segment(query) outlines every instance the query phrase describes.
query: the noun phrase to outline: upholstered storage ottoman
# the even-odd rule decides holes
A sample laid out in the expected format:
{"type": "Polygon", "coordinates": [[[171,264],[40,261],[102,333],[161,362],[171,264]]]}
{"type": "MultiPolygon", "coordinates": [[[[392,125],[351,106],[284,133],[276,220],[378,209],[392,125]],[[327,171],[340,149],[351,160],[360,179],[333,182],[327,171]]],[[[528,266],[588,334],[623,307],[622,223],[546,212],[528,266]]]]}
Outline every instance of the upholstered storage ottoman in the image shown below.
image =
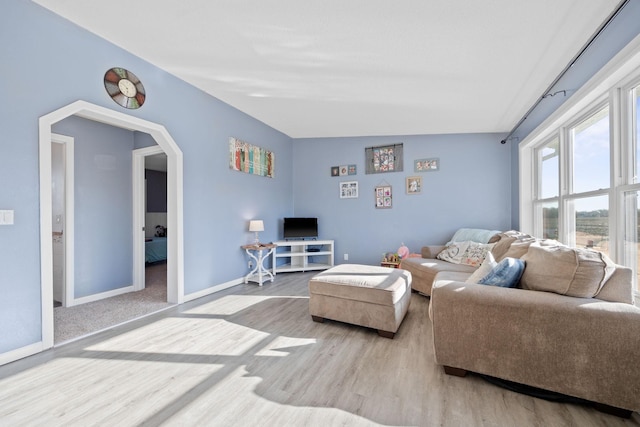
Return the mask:
{"type": "Polygon", "coordinates": [[[410,304],[411,294],[411,273],[405,270],[393,268],[353,264],[343,264],[331,268],[314,276],[309,282],[309,308],[313,321],[320,322],[329,319],[376,329],[382,337],[393,338],[406,314],[410,304]]]}

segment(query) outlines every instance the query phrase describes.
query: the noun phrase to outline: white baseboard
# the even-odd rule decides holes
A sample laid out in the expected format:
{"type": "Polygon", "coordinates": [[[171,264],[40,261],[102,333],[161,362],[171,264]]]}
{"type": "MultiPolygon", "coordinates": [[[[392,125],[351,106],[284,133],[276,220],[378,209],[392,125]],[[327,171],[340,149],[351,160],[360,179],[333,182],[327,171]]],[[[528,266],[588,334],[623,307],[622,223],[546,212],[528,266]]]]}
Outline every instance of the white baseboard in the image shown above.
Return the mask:
{"type": "Polygon", "coordinates": [[[184,296],[184,302],[190,301],[221,291],[240,284],[244,283],[244,278],[235,279],[218,285],[213,286],[197,292],[189,294],[184,296]]]}
{"type": "Polygon", "coordinates": [[[42,341],[3,353],[0,353],[0,366],[35,354],[40,352],[44,350],[42,341]]]}
{"type": "Polygon", "coordinates": [[[135,290],[133,285],[101,293],[79,298],[73,298],[69,307],[99,300],[131,292],[135,290]]]}

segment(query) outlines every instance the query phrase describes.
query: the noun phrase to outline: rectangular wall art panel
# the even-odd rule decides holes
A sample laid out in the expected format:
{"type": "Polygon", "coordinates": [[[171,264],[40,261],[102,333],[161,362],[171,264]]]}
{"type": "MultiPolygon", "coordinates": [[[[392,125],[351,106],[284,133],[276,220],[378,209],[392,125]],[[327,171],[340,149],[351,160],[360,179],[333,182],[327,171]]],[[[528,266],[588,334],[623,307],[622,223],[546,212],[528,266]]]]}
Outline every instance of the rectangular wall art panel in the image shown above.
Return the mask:
{"type": "Polygon", "coordinates": [[[239,171],[251,174],[274,178],[275,154],[272,152],[232,137],[229,138],[230,158],[230,168],[239,171]]]}
{"type": "Polygon", "coordinates": [[[403,171],[403,144],[401,143],[390,145],[365,148],[365,173],[367,174],[393,172],[399,172],[403,171]]]}

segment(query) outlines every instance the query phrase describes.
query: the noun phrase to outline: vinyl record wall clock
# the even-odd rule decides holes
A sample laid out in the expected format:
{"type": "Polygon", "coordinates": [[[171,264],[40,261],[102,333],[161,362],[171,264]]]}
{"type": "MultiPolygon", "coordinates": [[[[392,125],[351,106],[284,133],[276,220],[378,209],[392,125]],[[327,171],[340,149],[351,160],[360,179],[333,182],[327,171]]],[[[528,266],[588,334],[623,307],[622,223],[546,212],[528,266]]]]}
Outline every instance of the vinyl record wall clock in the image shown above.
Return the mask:
{"type": "Polygon", "coordinates": [[[121,106],[130,109],[135,109],[139,108],[144,104],[146,96],[144,87],[142,83],[135,74],[123,68],[110,68],[105,74],[104,79],[104,85],[107,92],[114,101],[121,106]]]}

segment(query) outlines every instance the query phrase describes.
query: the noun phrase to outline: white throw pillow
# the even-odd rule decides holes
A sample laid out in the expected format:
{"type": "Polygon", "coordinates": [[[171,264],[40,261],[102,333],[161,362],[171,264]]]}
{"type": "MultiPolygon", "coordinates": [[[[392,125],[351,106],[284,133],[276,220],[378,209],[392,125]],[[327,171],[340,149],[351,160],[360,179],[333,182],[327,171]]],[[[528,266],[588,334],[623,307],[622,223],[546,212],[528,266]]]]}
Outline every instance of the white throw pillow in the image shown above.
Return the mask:
{"type": "Polygon", "coordinates": [[[463,242],[456,242],[448,244],[437,256],[438,259],[446,261],[452,263],[457,264],[461,263],[464,255],[470,242],[468,240],[463,242]]]}
{"type": "Polygon", "coordinates": [[[467,283],[478,283],[482,279],[489,274],[497,264],[495,259],[491,252],[487,252],[485,259],[478,269],[464,282],[467,283]]]}

